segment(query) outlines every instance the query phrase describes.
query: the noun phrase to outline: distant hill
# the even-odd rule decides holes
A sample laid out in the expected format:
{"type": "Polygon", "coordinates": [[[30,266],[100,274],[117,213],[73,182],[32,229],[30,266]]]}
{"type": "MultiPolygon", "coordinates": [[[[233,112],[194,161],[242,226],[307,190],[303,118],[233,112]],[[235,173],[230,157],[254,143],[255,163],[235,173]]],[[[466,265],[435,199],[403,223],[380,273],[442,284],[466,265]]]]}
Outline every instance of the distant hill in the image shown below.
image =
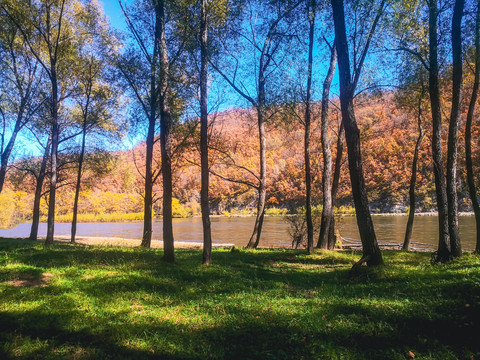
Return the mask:
{"type": "MultiPolygon", "coordinates": [[[[373,212],[405,212],[413,151],[417,136],[417,119],[415,113],[410,113],[396,104],[393,94],[388,93],[381,96],[365,96],[357,98],[356,109],[357,121],[361,132],[363,163],[368,194],[373,212]]],[[[239,213],[253,211],[255,207],[256,191],[246,183],[255,183],[258,172],[258,135],[254,110],[246,109],[231,109],[211,115],[211,179],[210,194],[213,213],[235,212],[239,213]]],[[[272,115],[267,124],[267,203],[269,207],[283,208],[293,211],[304,203],[304,180],[303,127],[296,116],[281,109],[272,109],[272,115]]],[[[130,151],[114,152],[104,164],[98,162],[85,172],[79,211],[83,213],[142,212],[143,166],[145,146],[141,144],[130,151]],[[100,172],[95,166],[103,167],[100,172]]],[[[181,125],[176,131],[176,151],[174,157],[174,197],[179,201],[174,204],[177,217],[200,213],[200,175],[198,147],[198,129],[191,125],[181,125]]],[[[417,185],[418,211],[430,211],[435,209],[434,187],[430,146],[431,122],[427,115],[424,120],[425,136],[420,153],[417,185]]],[[[321,178],[322,158],[320,136],[320,104],[314,104],[311,149],[313,177],[313,204],[321,204],[321,178]]],[[[33,180],[26,174],[20,175],[18,170],[11,170],[7,192],[22,192],[22,202],[28,215],[29,204],[33,201],[33,180]]],[[[459,180],[459,202],[462,210],[468,210],[470,206],[464,181],[463,122],[460,127],[459,180]]],[[[348,206],[352,203],[346,159],[343,165],[337,205],[348,206]]],[[[58,192],[58,214],[69,214],[73,205],[73,190],[71,186],[64,186],[58,192]]],[[[335,158],[339,113],[332,105],[330,134],[335,158]]],[[[161,178],[158,178],[154,189],[157,199],[161,197],[161,178]]],[[[73,178],[75,168],[64,171],[63,179],[73,178]]],[[[154,206],[155,213],[160,214],[161,201],[157,201],[154,206]]],[[[473,133],[478,145],[479,128],[473,133]]],[[[155,161],[160,159],[158,148],[155,161]]],[[[477,155],[476,167],[480,159],[477,155]]]]}

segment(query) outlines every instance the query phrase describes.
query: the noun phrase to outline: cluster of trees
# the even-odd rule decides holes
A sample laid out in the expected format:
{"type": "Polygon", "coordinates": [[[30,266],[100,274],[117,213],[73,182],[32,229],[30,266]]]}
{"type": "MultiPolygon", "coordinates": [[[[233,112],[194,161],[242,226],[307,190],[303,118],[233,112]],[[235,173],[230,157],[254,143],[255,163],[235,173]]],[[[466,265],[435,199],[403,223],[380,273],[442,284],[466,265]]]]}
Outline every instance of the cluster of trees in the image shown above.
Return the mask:
{"type": "Polygon", "coordinates": [[[65,183],[61,177],[61,167],[75,167],[76,174],[71,241],[75,241],[77,210],[88,141],[98,143],[100,138],[118,138],[124,127],[121,114],[127,111],[136,132],[145,131],[145,153],[135,163],[142,171],[144,226],[141,246],[150,247],[152,231],[152,208],[161,195],[163,222],[164,260],[174,261],[172,213],[174,167],[179,160],[200,166],[201,180],[200,201],[204,231],[203,264],[211,263],[210,196],[210,176],[256,190],[256,222],[247,246],[254,249],[259,245],[268,197],[267,125],[298,123],[303,129],[303,160],[308,253],[314,250],[312,211],[312,161],[318,154],[312,153],[312,124],[319,112],[313,112],[315,99],[321,99],[319,134],[321,144],[323,209],[318,247],[331,249],[335,245],[333,208],[338,195],[345,137],[351,188],[364,254],[358,264],[379,265],[383,263],[370,212],[361,146],[363,137],[355,118],[360,93],[372,93],[382,86],[377,78],[384,78],[390,91],[397,85],[396,100],[417,117],[418,135],[412,161],[410,188],[410,215],[404,244],[407,250],[413,222],[417,169],[426,128],[430,136],[440,233],[437,261],[445,261],[462,253],[458,230],[457,165],[462,94],[470,95],[465,131],[465,166],[471,200],[479,225],[480,212],[473,175],[472,130],[480,73],[480,3],[462,0],[428,0],[406,1],[376,0],[351,1],[287,0],[151,0],[119,1],[127,27],[126,34],[118,34],[110,29],[96,0],[1,0],[1,89],[0,108],[4,126],[1,146],[0,191],[18,133],[27,130],[43,149],[44,156],[27,169],[36,179],[32,239],[37,237],[39,200],[44,192],[44,178],[49,176],[47,244],[53,241],[57,189],[65,183]],[[215,111],[223,96],[239,98],[239,104],[250,108],[251,125],[257,133],[254,166],[236,161],[235,150],[223,141],[221,128],[215,126],[215,111]],[[330,91],[338,66],[339,102],[331,101],[330,91]],[[447,144],[442,137],[442,123],[450,112],[447,144]],[[337,122],[332,124],[331,105],[337,107],[337,122]],[[468,79],[473,86],[465,91],[463,85],[468,79]],[[321,96],[316,96],[318,83],[322,82],[321,96]],[[200,161],[192,153],[192,148],[198,150],[200,161]],[[72,144],[79,146],[72,156],[72,144]]]}

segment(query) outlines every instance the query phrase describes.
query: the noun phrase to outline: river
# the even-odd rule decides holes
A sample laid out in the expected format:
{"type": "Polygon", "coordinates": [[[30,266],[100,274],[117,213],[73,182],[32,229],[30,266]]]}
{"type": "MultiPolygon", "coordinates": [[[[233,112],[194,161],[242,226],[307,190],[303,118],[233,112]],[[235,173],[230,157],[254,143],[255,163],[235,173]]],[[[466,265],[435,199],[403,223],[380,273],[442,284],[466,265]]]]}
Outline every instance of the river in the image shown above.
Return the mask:
{"type": "MultiPolygon", "coordinates": [[[[255,217],[211,217],[213,243],[228,243],[237,246],[245,246],[251,234],[255,217]]],[[[77,236],[114,237],[133,239],[140,239],[144,225],[140,222],[129,222],[127,223],[78,223],[77,230],[77,236]]],[[[380,244],[401,244],[403,241],[407,216],[373,216],[377,238],[380,244]]],[[[412,237],[413,246],[428,249],[436,249],[438,239],[438,220],[436,216],[416,216],[412,237]]],[[[289,234],[289,226],[282,217],[266,217],[260,245],[267,247],[291,247],[291,238],[289,234]]],[[[174,231],[175,241],[202,242],[202,222],[200,217],[182,219],[174,219],[174,231]]],[[[459,221],[460,234],[463,248],[468,251],[475,250],[475,220],[473,216],[460,216],[459,221]]],[[[359,237],[355,217],[340,217],[338,226],[340,234],[347,242],[353,241],[358,243],[359,237]]],[[[30,223],[23,223],[11,229],[0,230],[0,237],[29,237],[30,223]]],[[[70,235],[70,223],[56,223],[55,228],[55,235],[70,235]]],[[[153,227],[153,240],[162,240],[162,221],[155,221],[153,227]]],[[[39,230],[39,236],[46,236],[46,224],[41,223],[39,230]]]]}

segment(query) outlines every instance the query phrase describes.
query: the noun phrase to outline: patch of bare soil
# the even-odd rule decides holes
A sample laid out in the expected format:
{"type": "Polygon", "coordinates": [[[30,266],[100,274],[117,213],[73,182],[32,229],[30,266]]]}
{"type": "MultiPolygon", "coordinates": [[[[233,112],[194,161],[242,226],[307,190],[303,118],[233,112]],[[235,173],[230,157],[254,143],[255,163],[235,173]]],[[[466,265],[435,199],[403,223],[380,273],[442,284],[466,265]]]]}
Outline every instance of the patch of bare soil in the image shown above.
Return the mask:
{"type": "Polygon", "coordinates": [[[50,273],[44,273],[39,277],[34,275],[28,274],[22,274],[17,278],[13,280],[9,281],[9,284],[17,287],[42,287],[47,286],[50,280],[56,276],[50,273]]]}

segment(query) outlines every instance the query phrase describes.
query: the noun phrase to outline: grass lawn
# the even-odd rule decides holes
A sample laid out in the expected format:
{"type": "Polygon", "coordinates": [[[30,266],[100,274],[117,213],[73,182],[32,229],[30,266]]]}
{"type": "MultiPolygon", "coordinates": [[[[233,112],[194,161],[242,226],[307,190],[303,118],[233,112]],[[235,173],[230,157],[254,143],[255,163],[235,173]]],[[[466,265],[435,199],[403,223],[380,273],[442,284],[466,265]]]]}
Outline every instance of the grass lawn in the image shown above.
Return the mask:
{"type": "Polygon", "coordinates": [[[47,248],[37,242],[0,239],[0,359],[320,359],[480,359],[480,257],[470,254],[447,265],[430,266],[430,253],[404,253],[384,251],[386,266],[380,269],[365,269],[359,277],[349,278],[348,271],[361,254],[350,252],[320,252],[307,257],[302,251],[273,249],[255,251],[219,249],[213,251],[213,266],[201,266],[201,251],[193,249],[176,250],[176,264],[161,263],[162,250],[56,244],[47,248]]]}

